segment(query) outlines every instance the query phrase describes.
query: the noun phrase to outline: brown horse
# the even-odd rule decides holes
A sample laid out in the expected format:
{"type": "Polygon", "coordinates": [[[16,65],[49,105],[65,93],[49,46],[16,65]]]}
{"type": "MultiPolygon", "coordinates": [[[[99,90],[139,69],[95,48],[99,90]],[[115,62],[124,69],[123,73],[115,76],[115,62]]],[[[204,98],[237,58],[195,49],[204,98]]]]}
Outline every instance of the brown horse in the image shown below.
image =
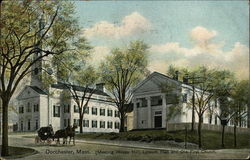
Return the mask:
{"type": "Polygon", "coordinates": [[[67,132],[69,139],[70,137],[69,141],[69,145],[70,144],[72,137],[73,139],[73,145],[75,145],[75,130],[77,127],[76,123],[75,125],[74,123],[73,127],[68,126],[67,128],[68,134],[67,132]]]}
{"type": "Polygon", "coordinates": [[[57,137],[57,142],[55,143],[60,144],[60,138],[63,138],[63,144],[67,143],[65,144],[67,144],[68,131],[67,127],[66,129],[63,129],[56,131],[54,136],[53,137],[53,142],[55,138],[56,139],[57,137]]]}

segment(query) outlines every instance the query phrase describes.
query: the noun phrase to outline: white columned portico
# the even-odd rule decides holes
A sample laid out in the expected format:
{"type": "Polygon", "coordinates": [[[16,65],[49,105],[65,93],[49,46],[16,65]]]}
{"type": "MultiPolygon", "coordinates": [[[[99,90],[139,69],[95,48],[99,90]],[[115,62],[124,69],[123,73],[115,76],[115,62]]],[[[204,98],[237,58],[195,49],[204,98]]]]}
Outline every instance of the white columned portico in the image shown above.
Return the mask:
{"type": "Polygon", "coordinates": [[[137,129],[137,119],[138,115],[137,114],[137,110],[136,99],[134,99],[132,100],[133,106],[133,112],[134,110],[133,119],[134,117],[133,122],[133,129],[137,129]]]}
{"type": "Polygon", "coordinates": [[[147,115],[148,119],[147,118],[148,122],[148,127],[146,128],[152,128],[152,124],[151,123],[152,119],[151,112],[151,101],[150,97],[147,97],[146,100],[147,100],[147,104],[148,116],[147,115]]]}

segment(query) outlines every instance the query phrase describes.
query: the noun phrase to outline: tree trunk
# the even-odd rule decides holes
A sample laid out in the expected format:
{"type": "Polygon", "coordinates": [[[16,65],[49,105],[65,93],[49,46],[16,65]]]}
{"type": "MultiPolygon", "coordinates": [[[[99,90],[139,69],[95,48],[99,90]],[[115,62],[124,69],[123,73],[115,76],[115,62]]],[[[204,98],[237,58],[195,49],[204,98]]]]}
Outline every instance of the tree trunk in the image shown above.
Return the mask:
{"type": "Polygon", "coordinates": [[[119,132],[124,132],[124,129],[125,125],[124,127],[125,122],[124,124],[125,116],[122,112],[120,115],[121,116],[120,119],[120,127],[119,132]]]}
{"type": "Polygon", "coordinates": [[[8,98],[6,101],[6,98],[2,98],[2,130],[3,128],[2,133],[2,143],[1,156],[7,156],[9,155],[8,144],[8,106],[9,102],[8,98]]]}
{"type": "Polygon", "coordinates": [[[79,117],[79,121],[80,133],[83,133],[83,123],[82,125],[83,121],[83,116],[80,115],[79,117]]]}
{"type": "Polygon", "coordinates": [[[222,140],[221,143],[222,141],[221,146],[223,149],[225,147],[224,144],[224,133],[225,125],[222,125],[222,140]]]}
{"type": "Polygon", "coordinates": [[[236,129],[237,131],[236,122],[234,125],[234,146],[236,149],[237,145],[237,140],[236,137],[237,139],[236,134],[236,129]]]}
{"type": "Polygon", "coordinates": [[[201,130],[202,120],[202,116],[199,116],[198,129],[198,142],[200,150],[202,146],[201,143],[201,130]]]}
{"type": "Polygon", "coordinates": [[[195,115],[195,98],[194,89],[195,89],[193,84],[192,89],[193,89],[192,102],[192,118],[191,131],[194,131],[195,115]]]}

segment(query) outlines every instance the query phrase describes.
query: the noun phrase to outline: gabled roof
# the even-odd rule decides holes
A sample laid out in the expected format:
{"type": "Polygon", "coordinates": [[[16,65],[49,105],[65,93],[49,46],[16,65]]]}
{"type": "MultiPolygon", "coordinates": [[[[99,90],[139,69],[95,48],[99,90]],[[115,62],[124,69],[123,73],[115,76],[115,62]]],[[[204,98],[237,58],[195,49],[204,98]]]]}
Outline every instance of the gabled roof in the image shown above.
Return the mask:
{"type": "Polygon", "coordinates": [[[26,85],[22,90],[17,96],[16,98],[18,99],[22,99],[25,98],[30,97],[30,90],[32,94],[32,96],[48,95],[47,93],[38,87],[36,86],[32,86],[26,85]]]}
{"type": "MultiPolygon", "coordinates": [[[[189,87],[187,88],[191,87],[189,88],[193,87],[189,84],[187,84],[182,81],[177,80],[161,73],[157,72],[154,72],[152,73],[137,85],[133,90],[134,91],[135,91],[143,85],[150,80],[153,80],[151,81],[160,87],[163,84],[170,81],[175,83],[183,87],[189,87]]],[[[203,89],[198,88],[200,87],[195,86],[195,89],[201,90],[203,89]]]]}
{"type": "MultiPolygon", "coordinates": [[[[60,84],[52,84],[51,86],[52,88],[61,89],[68,89],[68,86],[72,87],[74,90],[82,92],[87,91],[87,93],[88,93],[92,92],[92,89],[80,86],[68,84],[62,83],[58,83],[60,84]]],[[[94,94],[105,96],[109,96],[108,94],[100,90],[94,89],[94,94]]]]}
{"type": "Polygon", "coordinates": [[[160,87],[163,84],[169,81],[171,81],[175,83],[177,83],[181,85],[183,83],[180,81],[178,81],[170,77],[165,75],[158,72],[154,72],[152,73],[137,85],[133,90],[134,91],[135,91],[143,85],[150,80],[153,80],[151,81],[160,87]]]}
{"type": "Polygon", "coordinates": [[[38,93],[44,95],[48,95],[48,94],[38,87],[36,86],[27,86],[31,88],[38,93]]]}

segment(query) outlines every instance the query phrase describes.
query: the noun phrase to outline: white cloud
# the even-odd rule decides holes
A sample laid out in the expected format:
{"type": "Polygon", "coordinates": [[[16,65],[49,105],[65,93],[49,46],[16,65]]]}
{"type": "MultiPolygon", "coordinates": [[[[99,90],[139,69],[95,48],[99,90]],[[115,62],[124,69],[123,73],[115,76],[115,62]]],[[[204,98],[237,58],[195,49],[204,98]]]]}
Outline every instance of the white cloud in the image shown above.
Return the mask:
{"type": "Polygon", "coordinates": [[[110,48],[105,46],[96,46],[95,48],[94,46],[93,52],[91,58],[93,65],[94,63],[96,67],[97,66],[101,63],[100,62],[104,60],[107,55],[109,55],[110,51],[110,48]]]}
{"type": "Polygon", "coordinates": [[[225,60],[224,62],[226,67],[232,70],[237,71],[237,75],[246,79],[247,78],[249,78],[249,47],[246,46],[241,44],[238,42],[236,42],[233,49],[225,54],[225,60]]]}
{"type": "Polygon", "coordinates": [[[120,25],[111,23],[106,21],[102,21],[96,24],[91,28],[88,28],[84,30],[84,34],[87,38],[100,37],[109,38],[120,39],[120,38],[136,34],[141,34],[150,30],[151,26],[150,22],[144,17],[137,12],[133,12],[133,13],[129,15],[124,17],[120,25]]]}
{"type": "Polygon", "coordinates": [[[151,59],[154,60],[150,62],[150,67],[148,68],[152,71],[156,71],[158,70],[161,72],[166,71],[168,65],[173,64],[177,66],[184,67],[188,67],[186,66],[193,67],[199,65],[206,65],[212,67],[216,67],[222,69],[228,69],[234,71],[240,78],[244,79],[248,78],[249,74],[249,65],[248,61],[249,51],[249,47],[245,46],[238,42],[235,43],[234,48],[229,51],[223,51],[223,43],[216,43],[211,41],[215,38],[218,32],[214,31],[211,31],[203,27],[198,26],[191,30],[190,35],[191,38],[194,42],[194,47],[190,48],[181,47],[178,42],[171,42],[163,44],[156,44],[151,46],[151,59]]]}
{"type": "Polygon", "coordinates": [[[190,36],[193,41],[197,44],[201,46],[204,46],[208,44],[210,40],[216,36],[217,34],[217,32],[213,30],[214,31],[209,31],[209,30],[201,26],[199,26],[195,27],[190,33],[190,36]]]}

